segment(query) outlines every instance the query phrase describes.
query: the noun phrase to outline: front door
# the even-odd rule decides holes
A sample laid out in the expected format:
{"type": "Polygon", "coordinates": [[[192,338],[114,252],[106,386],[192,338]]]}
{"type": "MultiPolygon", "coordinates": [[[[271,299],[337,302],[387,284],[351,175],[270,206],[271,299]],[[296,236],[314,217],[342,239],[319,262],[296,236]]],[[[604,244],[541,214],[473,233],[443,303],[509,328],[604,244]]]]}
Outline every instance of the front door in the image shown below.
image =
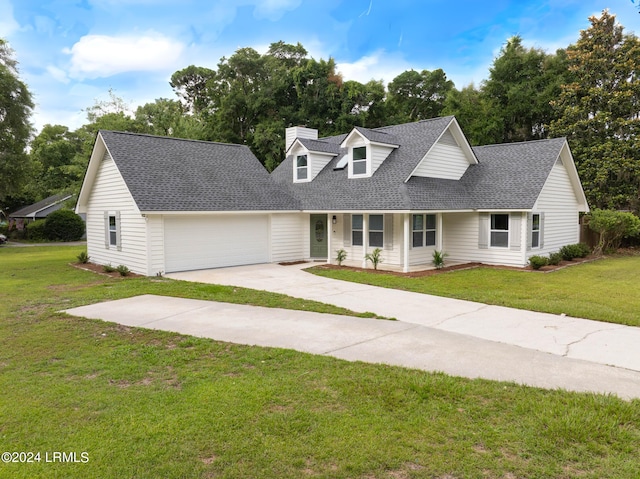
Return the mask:
{"type": "Polygon", "coordinates": [[[328,257],[327,236],[327,215],[316,215],[312,214],[310,217],[310,256],[313,258],[321,258],[325,259],[328,257]]]}

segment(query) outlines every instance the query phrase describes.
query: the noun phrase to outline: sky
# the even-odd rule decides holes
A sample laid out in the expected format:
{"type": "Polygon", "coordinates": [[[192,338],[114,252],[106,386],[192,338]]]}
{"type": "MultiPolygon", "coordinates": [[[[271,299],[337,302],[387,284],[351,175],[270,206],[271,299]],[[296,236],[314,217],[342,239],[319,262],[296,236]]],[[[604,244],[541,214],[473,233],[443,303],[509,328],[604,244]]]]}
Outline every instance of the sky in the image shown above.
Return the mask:
{"type": "Polygon", "coordinates": [[[315,60],[333,58],[344,78],[365,83],[372,79],[388,82],[404,71],[442,68],[459,89],[473,82],[477,87],[488,76],[491,64],[508,38],[520,34],[525,46],[539,48],[552,53],[577,41],[580,31],[589,28],[588,18],[608,8],[628,33],[640,34],[640,0],[493,0],[489,1],[467,0],[0,0],[0,37],[8,41],[19,64],[20,78],[28,85],[36,105],[31,119],[38,133],[45,124],[59,124],[75,129],[86,123],[86,109],[109,98],[109,89],[132,109],[160,98],[178,99],[169,84],[171,74],[190,65],[216,68],[221,58],[231,56],[238,48],[251,47],[264,54],[272,42],[301,43],[315,60]]]}

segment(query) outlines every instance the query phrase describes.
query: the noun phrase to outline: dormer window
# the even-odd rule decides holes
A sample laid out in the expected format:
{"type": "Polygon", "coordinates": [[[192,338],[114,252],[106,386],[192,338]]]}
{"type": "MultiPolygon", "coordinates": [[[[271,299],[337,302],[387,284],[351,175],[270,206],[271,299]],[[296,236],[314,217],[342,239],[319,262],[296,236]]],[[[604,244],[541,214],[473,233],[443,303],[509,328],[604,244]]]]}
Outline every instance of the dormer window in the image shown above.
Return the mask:
{"type": "Polygon", "coordinates": [[[352,161],[353,175],[367,175],[367,146],[362,146],[360,147],[353,147],[353,157],[352,161]]]}
{"type": "Polygon", "coordinates": [[[296,180],[300,181],[307,180],[309,176],[308,173],[308,162],[307,155],[298,155],[296,159],[296,180]]]}

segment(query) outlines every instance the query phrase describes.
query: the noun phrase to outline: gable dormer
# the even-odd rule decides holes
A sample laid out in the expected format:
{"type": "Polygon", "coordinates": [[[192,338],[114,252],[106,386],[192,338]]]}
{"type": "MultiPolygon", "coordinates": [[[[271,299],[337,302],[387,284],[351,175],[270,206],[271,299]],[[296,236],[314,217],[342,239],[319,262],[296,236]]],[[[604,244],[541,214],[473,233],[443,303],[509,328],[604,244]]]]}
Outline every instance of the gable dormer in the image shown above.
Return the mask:
{"type": "Polygon", "coordinates": [[[346,158],[349,178],[367,178],[372,176],[383,162],[393,150],[399,147],[397,138],[393,135],[384,132],[357,127],[355,127],[342,143],[340,147],[347,150],[346,158]]]}
{"type": "Polygon", "coordinates": [[[426,177],[459,180],[464,174],[469,166],[479,163],[473,151],[455,118],[453,118],[449,124],[442,132],[439,137],[422,159],[410,176],[426,177]]]}
{"type": "Polygon", "coordinates": [[[339,154],[339,145],[316,140],[296,138],[287,152],[287,156],[290,155],[293,157],[293,183],[299,183],[312,181],[318,174],[333,158],[339,154]]]}

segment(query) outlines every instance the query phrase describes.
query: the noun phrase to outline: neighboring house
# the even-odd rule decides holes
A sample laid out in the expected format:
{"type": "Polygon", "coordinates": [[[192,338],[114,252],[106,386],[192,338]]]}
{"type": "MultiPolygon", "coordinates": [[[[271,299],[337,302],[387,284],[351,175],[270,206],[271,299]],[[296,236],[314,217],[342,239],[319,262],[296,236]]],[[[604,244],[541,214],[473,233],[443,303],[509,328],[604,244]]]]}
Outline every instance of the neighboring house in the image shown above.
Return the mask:
{"type": "Polygon", "coordinates": [[[44,219],[51,213],[62,208],[65,202],[73,197],[73,194],[62,193],[60,194],[53,195],[38,202],[20,209],[10,214],[9,215],[9,224],[11,229],[23,230],[26,225],[27,224],[38,219],[44,219]]]}
{"type": "Polygon", "coordinates": [[[270,176],[247,147],[106,131],[99,132],[76,211],[87,214],[88,252],[94,262],[126,265],[133,271],[148,275],[167,272],[257,263],[316,259],[331,261],[338,249],[346,250],[349,264],[367,267],[363,256],[377,247],[382,248],[383,268],[405,271],[430,267],[434,250],[447,252],[449,261],[525,266],[530,256],[547,254],[579,240],[579,213],[589,210],[567,142],[564,138],[471,148],[453,116],[376,129],[354,128],[349,134],[319,139],[315,130],[297,127],[287,129],[286,159],[270,176]]]}

